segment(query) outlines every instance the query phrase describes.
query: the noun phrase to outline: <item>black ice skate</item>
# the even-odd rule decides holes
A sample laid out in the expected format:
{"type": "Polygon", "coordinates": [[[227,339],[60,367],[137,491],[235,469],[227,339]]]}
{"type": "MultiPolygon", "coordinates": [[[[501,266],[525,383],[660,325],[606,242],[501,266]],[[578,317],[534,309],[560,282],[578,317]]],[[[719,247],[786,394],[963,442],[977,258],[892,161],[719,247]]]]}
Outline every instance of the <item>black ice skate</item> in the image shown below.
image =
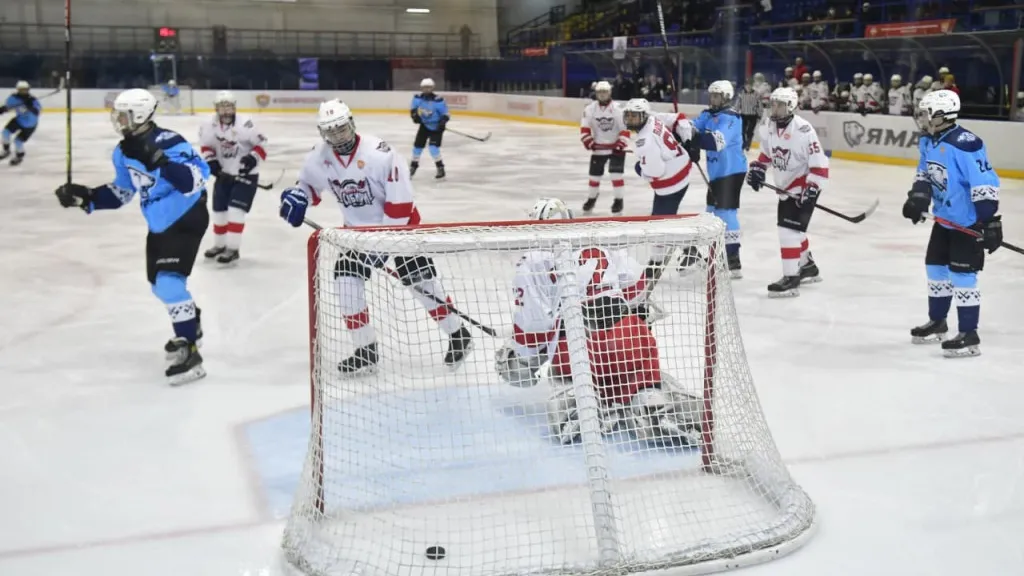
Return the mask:
{"type": "Polygon", "coordinates": [[[586,215],[593,211],[597,201],[597,196],[593,197],[589,197],[585,202],[582,208],[582,210],[586,215]]]}
{"type": "Polygon", "coordinates": [[[207,375],[202,365],[203,360],[195,343],[191,343],[183,338],[175,338],[169,344],[173,346],[175,358],[171,366],[164,370],[171,386],[178,386],[201,379],[207,375]]]}
{"type": "Polygon", "coordinates": [[[681,276],[687,276],[704,268],[707,262],[700,254],[697,248],[693,246],[683,247],[678,266],[678,271],[681,276]]]}
{"type": "Polygon", "coordinates": [[[727,255],[727,263],[731,278],[736,279],[740,279],[743,277],[742,272],[742,268],[740,258],[738,254],[727,255]]]}
{"type": "Polygon", "coordinates": [[[965,333],[961,332],[954,337],[941,343],[944,356],[948,358],[979,356],[981,352],[979,348],[980,340],[976,330],[973,330],[965,333]]]}
{"type": "Polygon", "coordinates": [[[375,342],[355,350],[353,355],[338,364],[338,369],[343,375],[352,376],[360,374],[371,373],[375,371],[378,360],[378,356],[376,343],[375,342]]]}
{"type": "MultiPolygon", "coordinates": [[[[166,342],[164,348],[167,362],[172,364],[176,360],[178,347],[175,343],[176,338],[172,338],[166,342]]],[[[202,348],[203,340],[203,333],[201,319],[201,311],[197,306],[196,311],[196,339],[195,343],[197,348],[202,348]]]]}
{"type": "Polygon", "coordinates": [[[6,159],[6,158],[10,156],[11,152],[10,151],[10,145],[4,145],[2,150],[0,150],[0,160],[6,159]]]}
{"type": "Polygon", "coordinates": [[[417,161],[412,161],[410,164],[410,177],[413,177],[416,173],[419,167],[419,162],[417,161]]]}
{"type": "Polygon", "coordinates": [[[944,341],[948,332],[947,321],[945,319],[936,321],[932,320],[923,325],[911,329],[912,343],[917,344],[924,344],[944,341]]]}
{"type": "Polygon", "coordinates": [[[238,250],[226,250],[218,256],[216,260],[218,264],[225,265],[232,264],[238,261],[240,257],[240,254],[238,250]]]}
{"type": "Polygon", "coordinates": [[[471,334],[466,327],[462,327],[450,335],[449,346],[444,358],[444,363],[450,367],[457,367],[467,356],[473,345],[471,334]]]}
{"type": "Polygon", "coordinates": [[[441,180],[445,178],[446,174],[445,167],[443,161],[437,161],[435,164],[437,172],[436,171],[435,180],[441,180]]]}
{"type": "Polygon", "coordinates": [[[25,155],[26,154],[22,152],[14,154],[16,155],[10,160],[9,164],[12,166],[18,165],[23,162],[25,155]]]}
{"type": "Polygon", "coordinates": [[[808,284],[821,282],[820,271],[813,260],[809,260],[807,264],[803,265],[800,270],[800,284],[808,284]]]}
{"type": "Polygon", "coordinates": [[[611,208],[611,212],[613,216],[621,215],[624,209],[624,202],[622,198],[614,198],[611,208]]]}
{"type": "Polygon", "coordinates": [[[214,246],[204,252],[204,257],[208,259],[215,258],[219,256],[227,250],[225,246],[214,246]]]}
{"type": "Polygon", "coordinates": [[[800,276],[784,276],[778,281],[768,286],[769,296],[774,298],[783,297],[792,297],[799,296],[800,276]]]}

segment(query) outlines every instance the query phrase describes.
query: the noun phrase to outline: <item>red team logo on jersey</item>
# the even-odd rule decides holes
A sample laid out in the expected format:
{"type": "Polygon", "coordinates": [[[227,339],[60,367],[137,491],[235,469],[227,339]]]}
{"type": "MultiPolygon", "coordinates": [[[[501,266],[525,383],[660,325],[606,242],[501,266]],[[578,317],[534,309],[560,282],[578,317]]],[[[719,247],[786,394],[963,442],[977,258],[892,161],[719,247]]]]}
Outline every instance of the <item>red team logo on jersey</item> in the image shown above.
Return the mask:
{"type": "Polygon", "coordinates": [[[374,199],[373,193],[365,179],[357,181],[350,179],[339,181],[336,179],[330,179],[329,184],[338,202],[345,208],[358,208],[372,204],[374,199]]]}
{"type": "Polygon", "coordinates": [[[791,150],[786,148],[778,147],[772,147],[772,165],[776,170],[783,171],[787,171],[789,162],[791,157],[791,150]]]}
{"type": "Polygon", "coordinates": [[[221,151],[220,156],[224,158],[232,158],[236,156],[238,151],[237,141],[227,139],[218,135],[216,137],[221,151]]]}

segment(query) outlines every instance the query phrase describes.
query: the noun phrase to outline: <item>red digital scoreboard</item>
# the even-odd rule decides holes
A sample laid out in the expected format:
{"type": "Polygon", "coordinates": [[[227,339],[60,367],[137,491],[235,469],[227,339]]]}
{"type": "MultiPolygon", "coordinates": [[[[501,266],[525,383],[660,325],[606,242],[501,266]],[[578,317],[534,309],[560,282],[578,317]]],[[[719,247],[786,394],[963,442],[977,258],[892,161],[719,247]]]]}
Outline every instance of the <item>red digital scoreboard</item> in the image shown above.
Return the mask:
{"type": "Polygon", "coordinates": [[[173,27],[162,26],[154,29],[155,36],[154,39],[154,51],[159,52],[177,52],[179,48],[179,43],[178,38],[179,32],[177,28],[173,27]]]}

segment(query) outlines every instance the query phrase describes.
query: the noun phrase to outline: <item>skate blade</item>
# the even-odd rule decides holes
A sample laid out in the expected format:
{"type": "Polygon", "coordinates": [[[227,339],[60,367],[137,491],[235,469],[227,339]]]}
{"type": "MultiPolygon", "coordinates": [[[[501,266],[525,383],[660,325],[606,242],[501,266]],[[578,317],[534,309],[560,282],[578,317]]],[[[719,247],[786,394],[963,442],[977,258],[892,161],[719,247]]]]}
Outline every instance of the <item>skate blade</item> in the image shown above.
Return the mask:
{"type": "Polygon", "coordinates": [[[779,292],[769,292],[768,295],[769,298],[777,298],[775,299],[798,297],[800,294],[799,290],[795,289],[779,292]]]}
{"type": "Polygon", "coordinates": [[[742,279],[743,277],[742,271],[738,270],[733,270],[729,272],[731,278],[734,279],[739,280],[737,279],[742,279]]]}
{"type": "Polygon", "coordinates": [[[231,268],[237,265],[240,259],[235,259],[227,262],[216,261],[218,267],[223,268],[231,268]]]}
{"type": "Polygon", "coordinates": [[[377,365],[373,365],[369,366],[366,366],[350,372],[342,372],[340,366],[338,370],[340,377],[343,379],[357,379],[363,377],[374,375],[376,374],[378,369],[377,365]]]}
{"type": "Polygon", "coordinates": [[[205,370],[202,366],[197,366],[192,369],[184,373],[173,376],[168,378],[168,382],[170,386],[175,387],[181,386],[204,378],[207,374],[205,370]]]}
{"type": "Polygon", "coordinates": [[[981,352],[978,346],[970,346],[965,348],[956,350],[950,349],[944,349],[943,352],[944,357],[949,358],[960,358],[980,356],[981,352]]]}
{"type": "Polygon", "coordinates": [[[922,337],[918,336],[912,336],[912,343],[916,345],[929,344],[934,344],[943,342],[946,338],[946,333],[938,333],[930,336],[926,336],[922,337]]]}
{"type": "Polygon", "coordinates": [[[813,284],[822,282],[822,278],[819,276],[813,276],[815,277],[801,278],[800,282],[803,286],[803,284],[813,284]]]}

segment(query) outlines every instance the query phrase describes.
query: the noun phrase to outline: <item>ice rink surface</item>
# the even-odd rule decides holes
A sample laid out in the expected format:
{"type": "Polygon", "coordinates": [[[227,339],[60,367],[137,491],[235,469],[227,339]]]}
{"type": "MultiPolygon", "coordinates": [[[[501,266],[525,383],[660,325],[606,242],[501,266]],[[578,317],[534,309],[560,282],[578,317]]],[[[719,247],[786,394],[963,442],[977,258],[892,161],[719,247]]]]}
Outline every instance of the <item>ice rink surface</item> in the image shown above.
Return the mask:
{"type": "MultiPolygon", "coordinates": [[[[170,334],[166,312],[149,291],[144,266],[145,225],[136,202],[116,212],[88,215],[60,208],[52,192],[64,179],[63,118],[45,116],[21,167],[1,166],[0,262],[0,576],[166,576],[277,575],[283,509],[267,500],[245,425],[309,406],[305,243],[309,233],[289,227],[277,217],[278,191],[261,192],[247,223],[240,265],[227,270],[199,262],[189,285],[204,311],[206,380],[175,390],[164,385],[162,344],[170,334]]],[[[988,258],[982,280],[981,358],[944,360],[937,348],[910,345],[908,329],[927,320],[923,256],[929,228],[910,224],[899,215],[914,169],[833,160],[824,205],[855,212],[879,198],[880,211],[858,226],[818,213],[808,235],[824,280],[793,300],[768,300],[764,286],[781,275],[773,193],[744,191],[742,211],[744,279],[732,283],[747,356],[772,433],[791,471],[818,506],[819,533],[795,555],[739,573],[754,575],[1024,575],[1024,307],[1020,298],[1024,258],[1003,250],[988,258]]],[[[419,207],[426,222],[518,219],[539,196],[559,196],[576,208],[585,198],[587,157],[573,128],[457,118],[452,127],[495,135],[485,144],[446,134],[444,150],[449,180],[436,184],[427,155],[416,181],[419,207]]],[[[311,114],[257,117],[270,142],[262,178],[293,180],[305,152],[319,139],[311,114]]],[[[112,179],[109,155],[117,140],[105,115],[80,115],[74,120],[75,181],[95,186],[112,179]]],[[[408,157],[415,128],[404,115],[357,116],[359,130],[382,136],[408,157]]],[[[1004,179],[1000,200],[1008,241],[1024,242],[1024,183],[1004,179]]],[[[627,169],[626,214],[648,214],[652,192],[627,169]]],[[[340,212],[329,198],[308,215],[326,225],[342,224],[340,212]]],[[[161,120],[194,141],[201,116],[161,120]]],[[[705,187],[695,181],[683,205],[686,212],[703,210],[705,187]]],[[[607,214],[612,192],[605,181],[598,212],[607,214]]]]}

